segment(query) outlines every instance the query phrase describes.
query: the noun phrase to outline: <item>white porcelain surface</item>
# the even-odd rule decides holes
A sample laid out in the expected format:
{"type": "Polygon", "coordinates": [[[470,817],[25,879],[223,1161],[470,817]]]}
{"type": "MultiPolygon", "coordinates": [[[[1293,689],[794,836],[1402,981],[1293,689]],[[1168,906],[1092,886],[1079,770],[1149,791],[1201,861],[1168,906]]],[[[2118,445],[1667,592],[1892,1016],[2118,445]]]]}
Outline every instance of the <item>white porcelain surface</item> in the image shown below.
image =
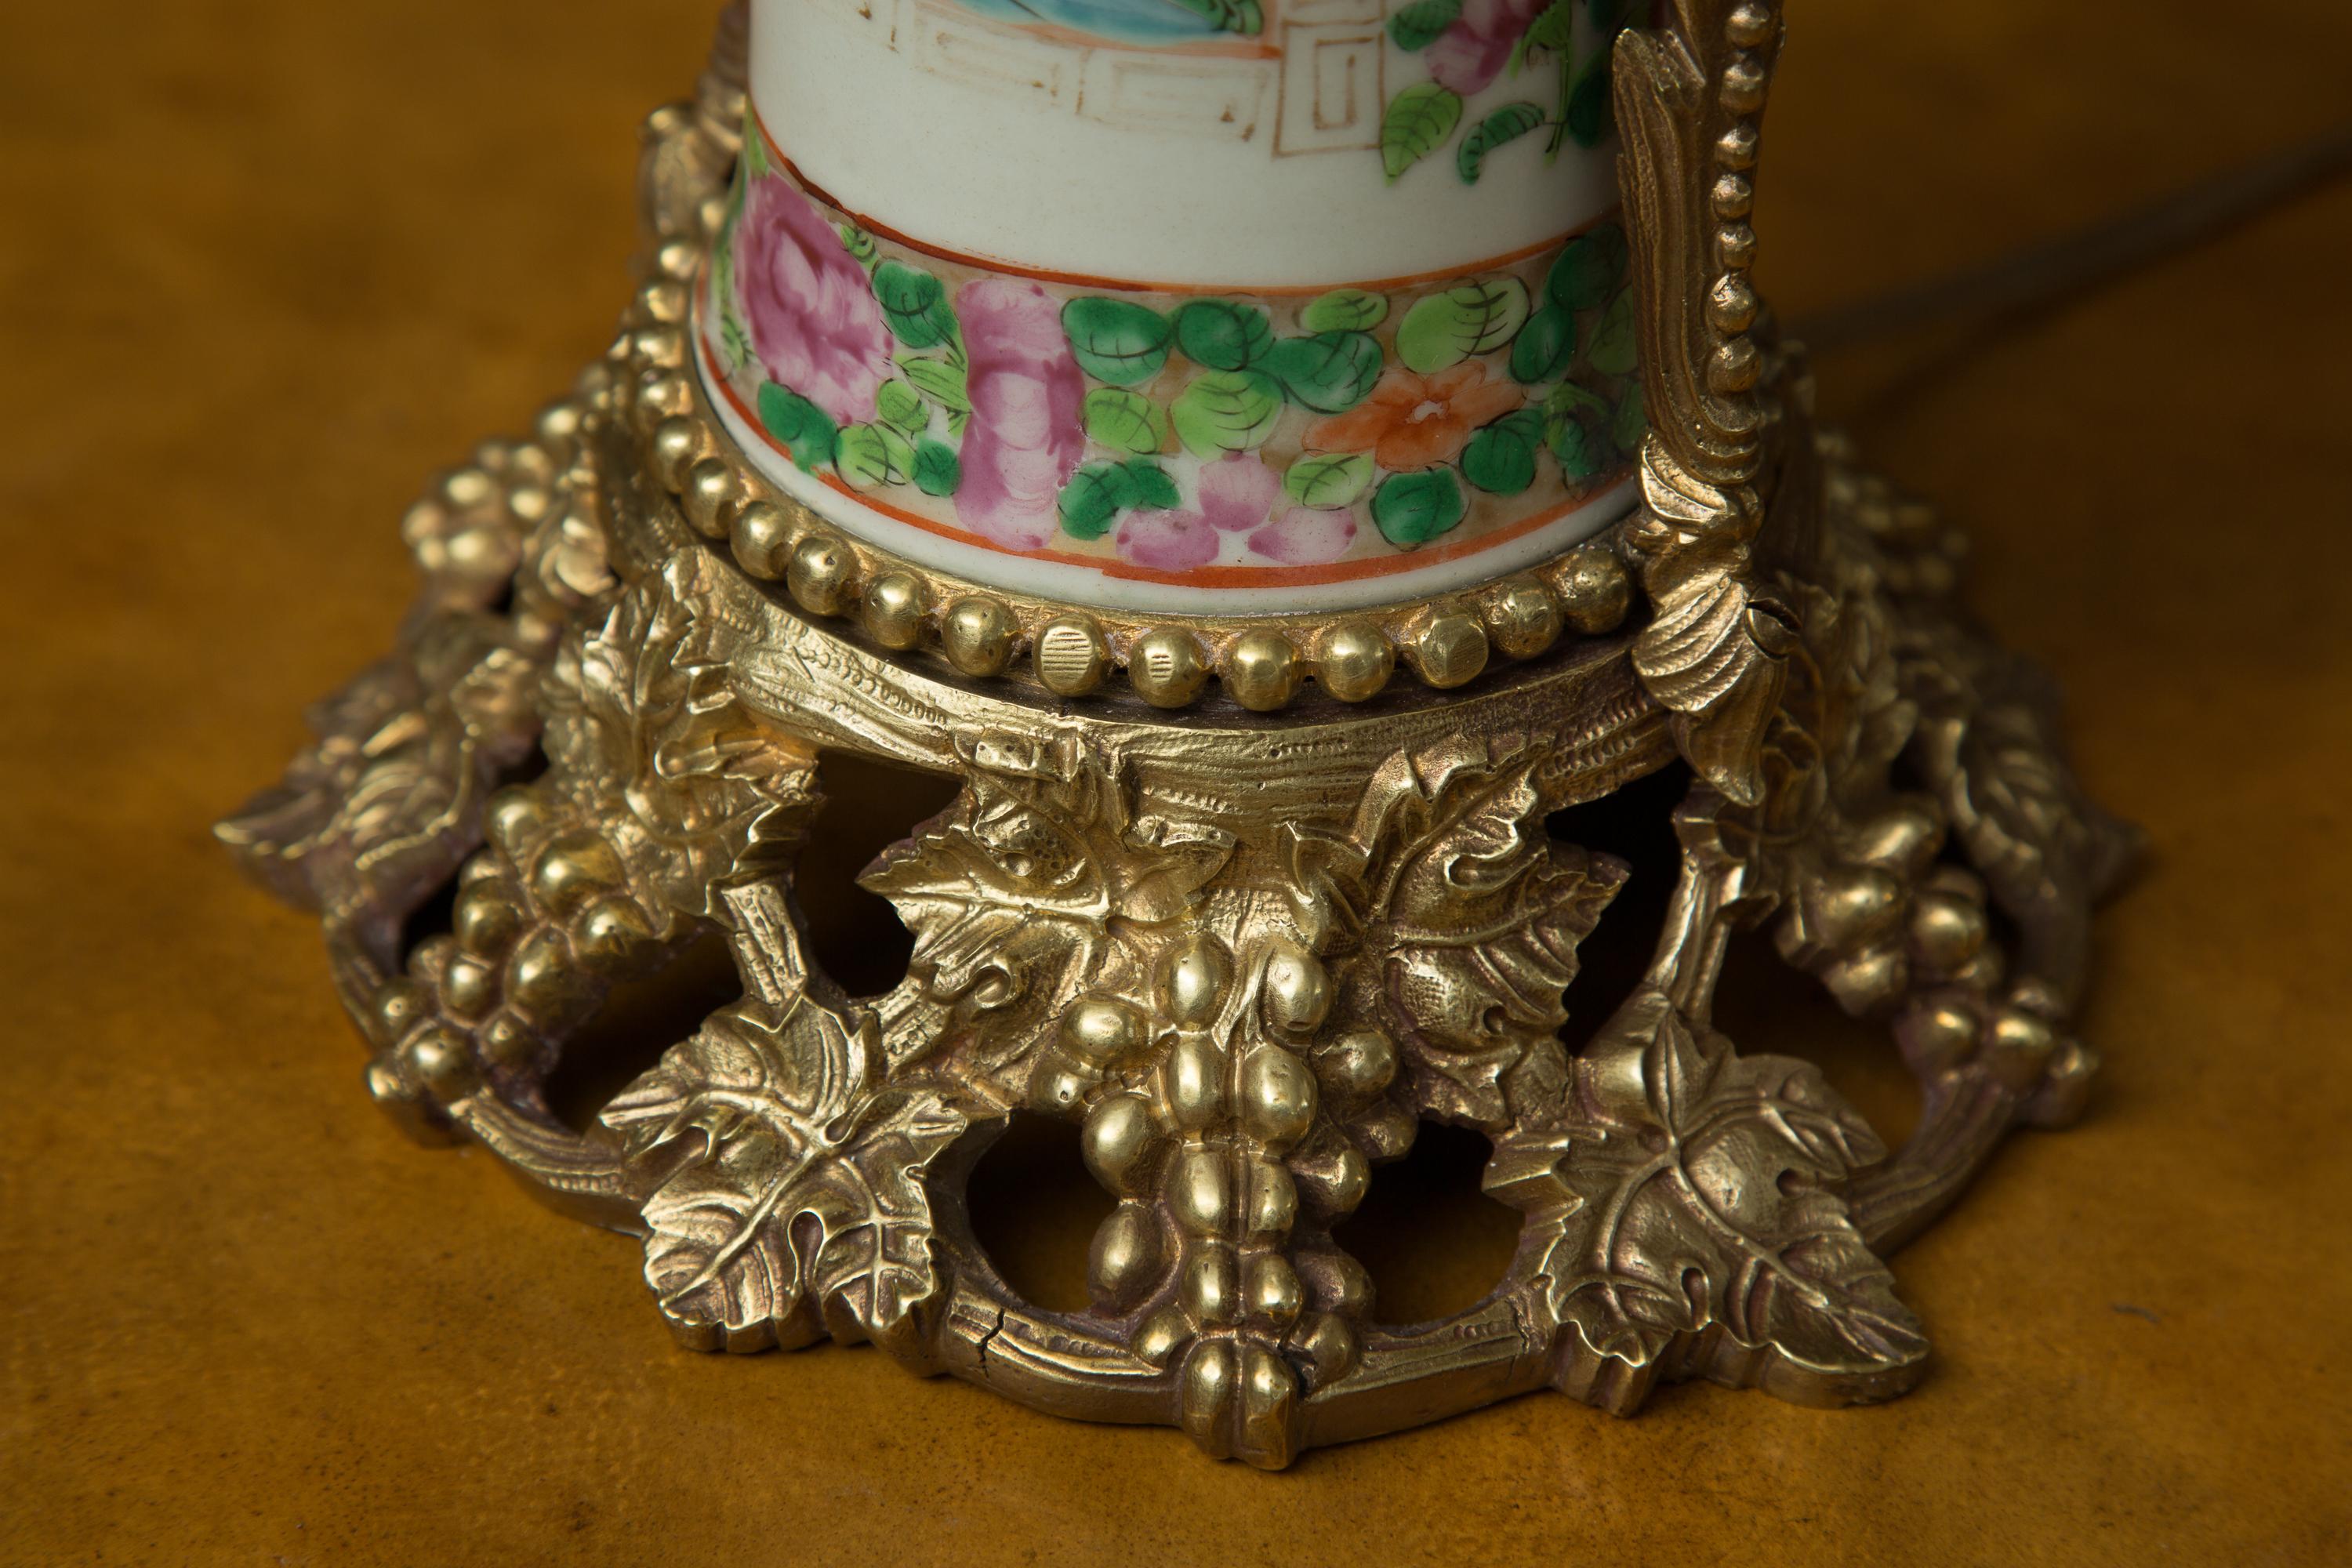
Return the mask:
{"type": "Polygon", "coordinates": [[[1599,21],[1622,25],[1605,0],[754,0],[748,157],[698,323],[705,376],[735,437],[777,482],[844,528],[927,564],[1016,590],[1145,613],[1298,613],[1386,604],[1463,587],[1558,553],[1624,513],[1641,417],[1599,21]]]}

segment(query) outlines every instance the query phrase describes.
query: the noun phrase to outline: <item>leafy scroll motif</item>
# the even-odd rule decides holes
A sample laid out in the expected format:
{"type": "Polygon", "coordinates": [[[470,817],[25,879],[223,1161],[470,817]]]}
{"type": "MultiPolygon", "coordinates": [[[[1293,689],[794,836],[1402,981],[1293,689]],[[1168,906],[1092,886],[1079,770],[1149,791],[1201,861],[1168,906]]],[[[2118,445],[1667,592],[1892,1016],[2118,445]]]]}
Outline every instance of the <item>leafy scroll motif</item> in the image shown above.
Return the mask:
{"type": "Polygon", "coordinates": [[[1406,1044],[1419,1100],[1433,1113],[1496,1128],[1512,1120],[1506,1082],[1516,1071],[1557,1080],[1565,1074],[1554,1037],[1567,1017],[1562,995],[1577,973],[1577,950],[1625,879],[1622,863],[1550,840],[1543,830],[1544,799],[1537,781],[1545,753],[1522,736],[1493,741],[1467,738],[1432,752],[1394,757],[1375,774],[1349,834],[1339,837],[1293,827],[1287,839],[1297,915],[1309,941],[1352,963],[1350,1001],[1360,1017],[1387,1020],[1406,1044]]]}
{"type": "Polygon", "coordinates": [[[726,659],[708,622],[697,613],[704,557],[686,552],[620,598],[600,626],[566,640],[545,695],[551,786],[571,795],[579,816],[610,837],[649,911],[667,928],[678,918],[719,919],[724,889],[769,872],[814,807],[813,756],[806,748],[760,726],[735,697],[726,659]]]}
{"type": "Polygon", "coordinates": [[[991,733],[958,740],[969,784],[955,807],[888,851],[861,878],[862,886],[891,900],[916,938],[909,971],[937,1005],[967,1004],[992,1019],[971,1060],[992,1072],[1022,1058],[1038,1032],[1084,990],[1126,991],[1137,987],[1162,931],[1190,911],[1232,852],[1232,837],[1220,831],[1134,813],[1126,780],[1071,734],[1040,737],[991,733]]]}
{"type": "Polygon", "coordinates": [[[601,1112],[601,1124],[622,1141],[627,1171],[642,1193],[646,1278],[675,1331],[691,1347],[740,1352],[803,1345],[824,1334],[884,1342],[903,1357],[921,1358],[926,1312],[941,1296],[926,1176],[929,1164],[966,1130],[967,1118],[937,1085],[888,1082],[880,1037],[872,1017],[812,993],[795,934],[788,934],[772,994],[723,1009],[601,1112]]]}
{"type": "Polygon", "coordinates": [[[1780,1058],[1741,1058],[1723,1037],[1678,1011],[1662,990],[1638,992],[1578,1062],[1570,1114],[1549,1132],[1503,1142],[1486,1180],[1489,1191],[1528,1212],[1544,1306],[1578,1336],[1563,1344],[1556,1377],[1562,1386],[1627,1411],[1660,1372],[1686,1368],[1807,1404],[1891,1397],[1921,1375],[1927,1347],[1918,1322],[1895,1295],[1891,1274],[1855,1231],[1840,1189],[1854,1171],[1885,1158],[1884,1145],[1809,1065],[1780,1058]]]}
{"type": "Polygon", "coordinates": [[[525,756],[540,727],[530,699],[543,668],[495,617],[470,611],[443,611],[416,622],[401,653],[370,668],[310,710],[314,744],[291,763],[280,784],[257,795],[215,830],[252,876],[288,900],[323,911],[333,925],[357,935],[380,977],[397,959],[393,949],[401,915],[452,873],[476,839],[481,804],[497,774],[525,756]]]}

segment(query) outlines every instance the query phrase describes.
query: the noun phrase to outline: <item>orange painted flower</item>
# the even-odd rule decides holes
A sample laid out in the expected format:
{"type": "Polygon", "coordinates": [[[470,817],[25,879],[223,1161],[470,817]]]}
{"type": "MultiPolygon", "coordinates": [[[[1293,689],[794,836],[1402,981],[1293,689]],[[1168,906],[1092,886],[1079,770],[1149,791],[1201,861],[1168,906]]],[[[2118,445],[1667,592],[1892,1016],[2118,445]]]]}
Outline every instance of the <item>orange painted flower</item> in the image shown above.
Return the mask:
{"type": "Polygon", "coordinates": [[[1398,473],[1425,469],[1454,460],[1477,429],[1523,405],[1523,390],[1505,383],[1487,383],[1483,364],[1473,361],[1427,377],[1402,367],[1387,374],[1363,404],[1347,413],[1319,421],[1306,433],[1305,447],[1315,452],[1371,452],[1382,468],[1398,473]]]}

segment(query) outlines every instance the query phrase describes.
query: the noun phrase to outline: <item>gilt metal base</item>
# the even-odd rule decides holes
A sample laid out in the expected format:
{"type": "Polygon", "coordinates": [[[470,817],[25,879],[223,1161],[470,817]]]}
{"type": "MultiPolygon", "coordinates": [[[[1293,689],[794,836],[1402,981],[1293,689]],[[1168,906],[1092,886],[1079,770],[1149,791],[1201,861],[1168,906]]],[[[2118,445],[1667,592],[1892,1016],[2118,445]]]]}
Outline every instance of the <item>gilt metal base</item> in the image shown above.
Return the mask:
{"type": "MultiPolygon", "coordinates": [[[[684,365],[680,321],[738,118],[725,50],[699,104],[656,117],[646,189],[659,245],[627,332],[527,441],[488,445],[407,520],[426,588],[393,655],[317,710],[317,745],[221,833],[271,888],[322,913],[340,990],[375,1051],[369,1087],[419,1135],[478,1140],[562,1207],[644,1238],[647,1283],[681,1341],[715,1351],[870,1339],[918,1371],[954,1373],[1056,1415],[1181,1426],[1206,1450],[1264,1466],[1549,1384],[1625,1414],[1662,1378],[1701,1376],[1824,1405],[1894,1396],[1920,1377],[1927,1344],[1879,1256],[1935,1217],[2013,1128],[2072,1119],[2096,1059],[2064,1032],[2083,979],[2089,908],[2125,869],[2132,836],[2085,802],[2062,761],[2047,682],[1953,607],[1958,541],[1805,422],[1801,365],[1767,343],[1753,484],[1707,477],[1654,437],[1645,510],[1609,542],[1524,581],[1360,627],[1107,626],[896,570],[778,500],[730,453],[684,365]],[[1386,1327],[1332,1229],[1430,1119],[1475,1128],[1493,1142],[1486,1189],[1526,1216],[1509,1275],[1484,1302],[1446,1322],[1386,1327]],[[817,760],[832,751],[953,775],[960,796],[866,873],[917,938],[908,976],[887,995],[847,998],[810,959],[793,891],[796,850],[824,821],[817,760]],[[976,1156],[1022,1110],[1070,1120],[1118,1208],[1094,1240],[1091,1311],[1055,1314],[1021,1300],[974,1241],[961,1192],[976,1156]],[[1727,941],[1754,927],[1853,1013],[1885,1020],[1924,1095],[1918,1131],[1894,1154],[1806,1063],[1742,1054],[1709,1021],[1727,941]],[[1546,819],[1685,758],[1692,768],[1672,912],[1643,985],[1574,1055],[1559,1039],[1579,949],[1627,881],[1627,865],[1547,835],[1546,819]],[[745,990],[575,1134],[548,1110],[547,1076],[610,989],[715,930],[731,942],[745,990]],[[404,923],[454,880],[454,931],[404,951],[404,923]],[[1062,698],[1087,659],[1096,681],[1132,664],[1133,686],[1062,698]],[[1236,697],[1279,688],[1285,711],[1259,717],[1236,697]],[[1398,647],[1423,684],[1384,680],[1398,647]],[[539,748],[545,773],[506,784],[539,748]]],[[[1654,170],[1633,195],[1643,246],[1673,217],[1654,170]]],[[[1730,69],[1692,45],[1674,69],[1730,69]]]]}

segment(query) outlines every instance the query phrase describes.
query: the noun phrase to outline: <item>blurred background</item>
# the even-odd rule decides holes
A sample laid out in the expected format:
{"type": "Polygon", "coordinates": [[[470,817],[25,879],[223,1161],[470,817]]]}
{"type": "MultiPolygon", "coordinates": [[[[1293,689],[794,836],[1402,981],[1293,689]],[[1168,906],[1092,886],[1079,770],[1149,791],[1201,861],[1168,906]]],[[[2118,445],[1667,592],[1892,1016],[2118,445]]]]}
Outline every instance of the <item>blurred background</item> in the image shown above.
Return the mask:
{"type": "MultiPolygon", "coordinates": [[[[0,1562],[748,1561],[1549,1562],[1751,1554],[1769,1562],[2341,1562],[2352,1549],[2352,1311],[2346,806],[2352,710],[2352,183],[2315,181],[2178,253],[2032,308],[1879,331],[1818,358],[1823,415],[1975,535],[1974,605],[2065,682],[2085,783],[2153,835],[2150,868],[2100,924],[2102,965],[2080,1029],[2109,1063],[2081,1128],[2017,1140],[1952,1218],[1894,1261],[1942,1357],[1926,1387],[1893,1406],[1832,1416],[1700,1386],[1671,1390],[1632,1423],[1546,1396],[1308,1459],[1278,1479],[1205,1463],[1171,1433],[1076,1427],[839,1349],[737,1363],[673,1351],[636,1279],[634,1246],[537,1213],[482,1157],[415,1150],[368,1105],[310,922],[238,884],[206,825],[276,773],[300,739],[299,709],[383,650],[412,586],[396,521],[433,472],[527,421],[606,341],[628,287],[637,121],[691,87],[716,17],[709,0],[193,0],[167,6],[20,5],[0,67],[0,492],[11,678],[0,709],[0,1562]]],[[[1760,281],[1792,322],[2031,247],[2327,135],[2351,109],[2352,9],[2315,0],[1935,4],[1795,0],[1767,127],[1760,281]]],[[[1420,1317],[1479,1295],[1512,1239],[1475,1190],[1478,1148],[1434,1137],[1355,1226],[1390,1311],[1420,1317]]],[[[1034,1145],[982,1169],[983,1239],[1042,1301],[1079,1279],[1091,1198],[1059,1146],[1034,1145]]],[[[1811,1055],[1885,1131],[1907,1127],[1909,1088],[1881,1041],[1758,964],[1728,1028],[1745,1046],[1811,1055]]],[[[846,837],[822,878],[862,920],[848,879],[874,846],[846,837]]]]}

